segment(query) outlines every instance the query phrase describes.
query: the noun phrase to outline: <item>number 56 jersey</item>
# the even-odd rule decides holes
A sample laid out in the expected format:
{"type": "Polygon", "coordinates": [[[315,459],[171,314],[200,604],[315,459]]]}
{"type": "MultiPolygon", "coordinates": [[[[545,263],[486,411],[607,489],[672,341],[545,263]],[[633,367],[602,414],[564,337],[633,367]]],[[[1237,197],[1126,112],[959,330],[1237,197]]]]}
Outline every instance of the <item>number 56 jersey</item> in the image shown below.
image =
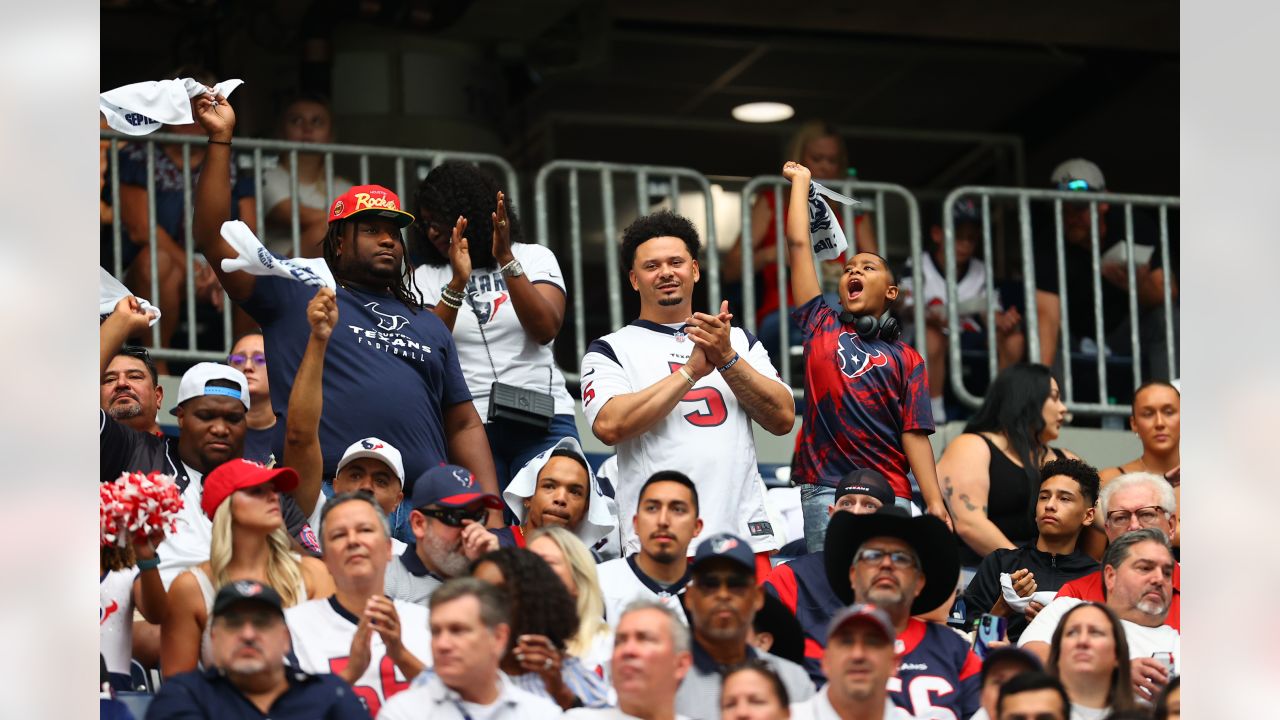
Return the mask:
{"type": "MultiPolygon", "coordinates": [[[[689,476],[698,488],[699,511],[705,526],[687,550],[692,556],[700,539],[725,531],[747,539],[756,553],[781,547],[766,511],[765,490],[758,471],[751,419],[719,372],[713,371],[690,388],[670,414],[640,436],[618,443],[618,478],[615,484],[625,556],[638,551],[640,544],[633,527],[640,488],[651,475],[661,470],[676,470],[689,476]]],[[[592,426],[601,410],[613,397],[641,391],[674,373],[687,362],[696,345],[682,332],[683,324],[665,325],[638,319],[626,327],[592,342],[583,358],[581,379],[584,415],[592,426]]],[[[772,381],[781,382],[761,342],[737,326],[730,333],[731,345],[743,361],[772,381]]]]}

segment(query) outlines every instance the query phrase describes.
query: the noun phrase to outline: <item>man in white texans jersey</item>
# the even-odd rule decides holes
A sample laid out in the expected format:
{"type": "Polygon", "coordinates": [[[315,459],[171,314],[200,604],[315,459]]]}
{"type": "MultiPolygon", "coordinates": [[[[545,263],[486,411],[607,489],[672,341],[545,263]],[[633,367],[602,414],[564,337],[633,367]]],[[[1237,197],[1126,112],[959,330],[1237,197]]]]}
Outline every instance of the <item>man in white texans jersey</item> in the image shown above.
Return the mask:
{"type": "MultiPolygon", "coordinates": [[[[774,550],[781,545],[766,512],[764,489],[758,470],[751,422],[782,436],[793,428],[795,411],[791,389],[781,382],[762,344],[742,329],[731,327],[727,302],[721,302],[718,314],[694,313],[692,295],[700,274],[697,256],[701,245],[696,229],[686,218],[664,211],[639,218],[624,231],[621,262],[640,298],[640,317],[630,325],[592,342],[581,364],[583,409],[596,437],[618,449],[617,499],[621,518],[634,516],[642,481],[658,470],[677,470],[695,479],[703,501],[701,512],[707,536],[727,532],[745,537],[756,554],[774,550]]],[[[630,524],[623,522],[623,555],[639,550],[640,541],[630,524]]]]}
{"type": "Polygon", "coordinates": [[[330,598],[312,600],[287,609],[285,613],[298,666],[308,673],[334,673],[351,684],[373,718],[388,698],[409,687],[409,683],[430,663],[431,655],[427,608],[387,597],[383,594],[386,566],[393,560],[389,523],[371,493],[363,492],[340,494],[325,502],[319,532],[324,561],[337,590],[330,598]]]}

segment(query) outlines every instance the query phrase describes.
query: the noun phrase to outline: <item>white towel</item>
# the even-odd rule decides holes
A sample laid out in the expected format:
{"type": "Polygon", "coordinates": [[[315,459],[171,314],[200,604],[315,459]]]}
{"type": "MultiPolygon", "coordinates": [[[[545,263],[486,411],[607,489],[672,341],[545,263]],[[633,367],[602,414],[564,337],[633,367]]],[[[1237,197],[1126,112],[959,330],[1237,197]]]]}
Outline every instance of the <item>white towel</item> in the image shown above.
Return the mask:
{"type": "MultiPolygon", "coordinates": [[[[194,123],[189,100],[211,89],[191,78],[156,81],[146,81],[123,86],[100,94],[100,108],[111,128],[125,134],[139,136],[154,132],[164,125],[182,125],[194,123]]],[[[244,82],[238,78],[217,83],[211,90],[227,97],[244,82]]]]}
{"type": "MultiPolygon", "coordinates": [[[[126,287],[105,269],[100,266],[100,319],[104,319],[115,311],[115,307],[122,298],[133,295],[126,287]]],[[[159,319],[161,314],[159,309],[143,298],[137,296],[137,300],[143,311],[151,315],[148,326],[154,326],[159,319]]]]}
{"type": "Polygon", "coordinates": [[[280,258],[270,253],[243,221],[225,221],[221,227],[221,235],[238,254],[237,258],[221,260],[223,272],[245,271],[253,275],[263,276],[274,275],[298,281],[311,286],[336,288],[336,283],[324,259],[280,258]]]}
{"type": "Polygon", "coordinates": [[[815,182],[811,182],[808,197],[811,242],[816,258],[820,260],[832,260],[837,258],[847,250],[848,245],[842,229],[828,205],[820,196],[824,196],[846,205],[859,204],[859,201],[831,190],[815,182]]]}
{"type": "MultiPolygon", "coordinates": [[[[507,505],[522,524],[525,517],[524,500],[535,494],[538,475],[550,459],[551,453],[560,448],[567,449],[585,458],[585,453],[576,439],[568,435],[527,462],[512,479],[502,495],[507,505]]],[[[603,494],[595,475],[588,466],[589,496],[587,512],[577,529],[572,531],[590,549],[618,527],[618,513],[615,501],[603,494]]]]}
{"type": "Polygon", "coordinates": [[[1029,597],[1022,597],[1017,594],[1013,587],[1010,573],[1001,573],[1000,578],[1002,593],[1006,603],[1013,611],[1020,613],[1025,613],[1027,606],[1033,601],[1045,606],[1052,602],[1057,595],[1056,591],[1040,591],[1032,593],[1029,597]]]}

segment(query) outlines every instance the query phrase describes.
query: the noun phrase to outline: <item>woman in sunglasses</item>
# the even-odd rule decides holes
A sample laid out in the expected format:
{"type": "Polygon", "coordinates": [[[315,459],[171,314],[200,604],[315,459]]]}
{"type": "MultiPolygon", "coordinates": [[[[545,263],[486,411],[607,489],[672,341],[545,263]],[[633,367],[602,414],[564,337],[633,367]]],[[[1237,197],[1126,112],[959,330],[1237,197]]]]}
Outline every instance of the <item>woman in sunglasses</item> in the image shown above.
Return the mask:
{"type": "Polygon", "coordinates": [[[567,644],[578,630],[578,617],[574,602],[563,582],[543,559],[529,550],[518,548],[503,548],[480,557],[472,566],[472,576],[485,582],[504,588],[511,601],[511,629],[508,650],[499,667],[518,687],[537,695],[550,698],[564,709],[576,707],[608,708],[608,689],[602,678],[586,668],[577,658],[567,652],[567,644]]]}
{"type": "Polygon", "coordinates": [[[278,423],[276,414],[272,406],[268,380],[263,337],[260,330],[254,329],[243,335],[235,342],[227,360],[228,365],[241,371],[247,379],[250,397],[250,409],[246,417],[247,430],[244,445],[244,458],[270,466],[274,465],[283,455],[283,439],[284,423],[278,423]]]}

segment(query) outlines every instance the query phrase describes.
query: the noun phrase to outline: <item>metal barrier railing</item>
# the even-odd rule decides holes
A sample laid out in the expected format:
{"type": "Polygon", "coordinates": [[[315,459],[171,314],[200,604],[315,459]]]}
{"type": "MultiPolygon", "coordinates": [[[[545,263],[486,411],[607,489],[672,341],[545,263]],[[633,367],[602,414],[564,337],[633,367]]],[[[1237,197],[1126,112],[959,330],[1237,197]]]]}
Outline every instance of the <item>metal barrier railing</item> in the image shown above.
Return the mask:
{"type": "MultiPolygon", "coordinates": [[[[975,409],[984,399],[965,387],[962,367],[955,259],[955,223],[953,213],[955,203],[963,197],[980,198],[982,223],[982,257],[992,257],[991,200],[996,199],[1016,201],[1017,206],[1028,360],[1039,363],[1042,356],[1036,307],[1036,261],[1032,228],[1031,201],[1052,202],[1060,321],[1057,357],[1061,359],[1063,400],[1071,411],[1082,415],[1127,416],[1129,405],[1108,402],[1108,354],[1104,328],[1098,203],[1124,206],[1123,241],[1126,246],[1126,262],[1130,341],[1134,389],[1142,383],[1142,354],[1134,242],[1133,207],[1156,207],[1158,214],[1160,255],[1162,259],[1165,350],[1171,379],[1177,376],[1174,330],[1174,305],[1171,298],[1172,274],[1169,263],[1169,210],[1181,207],[1178,197],[1146,195],[974,186],[958,187],[947,195],[942,208],[946,266],[949,381],[958,400],[975,409]],[[1068,301],[1070,289],[1066,273],[1063,210],[1063,202],[1089,204],[1090,227],[1091,277],[1094,306],[1094,339],[1097,349],[1095,361],[1100,402],[1076,402],[1068,301]]],[[[997,299],[991,272],[986,275],[985,320],[989,377],[994,378],[997,372],[995,317],[997,299]]]]}
{"type": "MultiPolygon", "coordinates": [[[[145,146],[148,239],[151,286],[149,299],[158,305],[159,301],[155,174],[157,145],[167,144],[178,145],[182,148],[183,238],[172,238],[183,245],[186,258],[184,291],[187,326],[187,349],[161,347],[160,324],[152,327],[152,356],[167,360],[222,360],[230,349],[232,338],[232,313],[230,300],[224,296],[223,327],[224,350],[218,351],[197,350],[194,263],[195,248],[192,234],[193,188],[190,164],[191,145],[205,145],[206,137],[165,133],[134,137],[103,129],[99,137],[109,142],[110,183],[112,200],[113,275],[123,281],[125,269],[122,265],[123,238],[119,174],[121,141],[145,146]]],[[[404,202],[409,202],[412,189],[406,182],[406,163],[420,163],[417,175],[447,160],[460,160],[493,167],[505,178],[505,192],[515,206],[519,206],[519,179],[513,167],[504,159],[495,155],[470,152],[331,144],[318,144],[236,137],[235,144],[240,151],[250,150],[248,171],[254,173],[254,198],[262,198],[263,173],[267,166],[263,153],[281,153],[289,156],[290,195],[292,199],[291,228],[294,256],[300,254],[301,236],[297,163],[299,153],[323,154],[326,198],[334,199],[334,157],[355,157],[359,164],[359,184],[370,183],[370,158],[391,159],[394,164],[394,189],[404,202]]],[[[267,210],[262,202],[256,202],[255,226],[262,237],[267,210]]],[[[166,312],[177,312],[177,308],[162,308],[166,312]]]]}
{"type": "MultiPolygon", "coordinates": [[[[569,241],[573,282],[574,333],[576,356],[579,360],[587,353],[586,314],[583,269],[583,236],[580,173],[598,174],[609,320],[611,331],[623,326],[622,307],[623,303],[618,254],[618,214],[616,210],[615,181],[620,175],[635,177],[637,217],[646,213],[652,205],[651,177],[669,182],[664,191],[674,210],[678,210],[681,178],[686,179],[701,193],[706,211],[704,281],[706,285],[709,307],[718,308],[720,301],[719,262],[710,181],[700,173],[688,168],[567,160],[557,160],[540,167],[535,180],[535,209],[538,236],[545,245],[550,235],[550,216],[549,181],[556,172],[567,172],[569,241]]],[[[563,371],[567,381],[576,382],[580,375],[575,371],[563,371]]]]}
{"type": "MultiPolygon", "coordinates": [[[[783,381],[792,387],[797,400],[803,397],[803,387],[792,383],[792,375],[788,315],[788,266],[783,213],[790,191],[790,181],[781,176],[758,176],[750,180],[742,189],[742,292],[746,327],[756,333],[755,269],[753,257],[751,208],[756,195],[763,190],[772,189],[776,206],[773,215],[779,307],[782,319],[779,323],[780,371],[783,381]]],[[[889,238],[886,232],[887,216],[885,200],[889,196],[899,197],[905,203],[906,219],[906,237],[912,264],[913,287],[922,288],[920,217],[917,200],[911,192],[899,184],[851,180],[821,180],[821,184],[846,195],[861,199],[871,194],[875,200],[855,206],[840,205],[841,221],[849,246],[849,253],[856,252],[855,214],[867,213],[874,218],[876,239],[880,256],[888,257],[889,238]]],[[[916,302],[913,311],[917,349],[925,347],[924,305],[916,302]]]]}

